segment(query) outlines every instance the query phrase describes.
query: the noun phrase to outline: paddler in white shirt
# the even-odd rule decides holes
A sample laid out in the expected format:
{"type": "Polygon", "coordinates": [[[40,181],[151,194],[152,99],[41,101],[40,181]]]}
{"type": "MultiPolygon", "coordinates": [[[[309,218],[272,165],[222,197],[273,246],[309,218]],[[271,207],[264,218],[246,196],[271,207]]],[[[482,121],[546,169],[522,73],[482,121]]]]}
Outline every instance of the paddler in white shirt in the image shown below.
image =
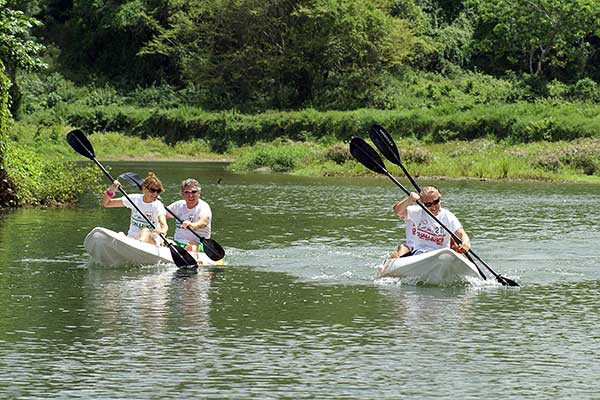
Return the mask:
{"type": "Polygon", "coordinates": [[[441,194],[438,188],[434,186],[422,187],[420,194],[413,192],[408,196],[394,205],[394,213],[406,222],[406,244],[399,244],[397,249],[388,256],[394,258],[417,254],[438,249],[451,247],[459,253],[466,253],[470,248],[470,240],[457,217],[451,212],[441,206],[441,194]],[[449,233],[423,210],[417,203],[418,199],[440,221],[461,240],[462,244],[458,247],[452,239],[449,233]]]}
{"type": "MultiPolygon", "coordinates": [[[[181,186],[181,195],[184,200],[179,200],[168,206],[169,210],[183,222],[176,221],[176,229],[174,237],[175,243],[189,251],[203,251],[203,247],[198,238],[190,229],[203,238],[209,239],[211,236],[211,228],[212,212],[210,206],[204,200],[200,199],[201,193],[201,187],[196,179],[189,178],[182,181],[181,186]]],[[[166,218],[175,218],[171,215],[167,214],[166,218]]]]}
{"type": "Polygon", "coordinates": [[[163,241],[158,234],[166,235],[168,230],[168,225],[166,221],[166,212],[164,206],[158,198],[160,193],[164,191],[162,184],[155,174],[151,172],[144,180],[142,184],[142,194],[130,194],[131,203],[126,197],[113,198],[121,185],[119,181],[115,180],[112,185],[104,192],[104,196],[101,202],[102,206],[108,208],[126,207],[131,209],[130,227],[127,236],[138,239],[140,241],[163,246],[163,241]],[[144,217],[138,213],[132,203],[136,205],[155,226],[154,230],[144,217]]]}

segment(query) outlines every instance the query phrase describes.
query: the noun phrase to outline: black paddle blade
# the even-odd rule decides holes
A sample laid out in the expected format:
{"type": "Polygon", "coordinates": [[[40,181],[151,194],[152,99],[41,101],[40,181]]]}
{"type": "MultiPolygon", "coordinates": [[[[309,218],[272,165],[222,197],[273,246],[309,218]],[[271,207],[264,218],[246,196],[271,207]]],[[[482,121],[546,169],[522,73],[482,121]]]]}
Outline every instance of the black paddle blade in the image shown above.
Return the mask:
{"type": "Polygon", "coordinates": [[[143,180],[138,174],[131,172],[128,172],[121,174],[118,178],[123,180],[129,184],[131,186],[140,190],[141,190],[143,182],[143,180]]]}
{"type": "Polygon", "coordinates": [[[177,267],[182,268],[197,268],[197,261],[184,249],[180,247],[176,246],[172,244],[169,244],[169,249],[170,249],[173,260],[177,267]]]}
{"type": "Polygon", "coordinates": [[[379,155],[370,145],[360,138],[352,138],[350,145],[350,153],[362,164],[369,169],[377,173],[384,174],[387,172],[379,155]]]}
{"type": "Polygon", "coordinates": [[[225,251],[219,243],[211,239],[204,239],[204,237],[201,241],[203,245],[205,254],[212,260],[217,261],[223,259],[225,255],[225,251]]]}
{"type": "Polygon", "coordinates": [[[380,125],[375,124],[370,127],[369,135],[371,139],[379,151],[391,162],[397,165],[401,165],[400,157],[398,149],[390,134],[380,125]]]}
{"type": "Polygon", "coordinates": [[[83,132],[79,129],[74,129],[67,134],[67,140],[71,147],[80,154],[87,158],[92,159],[96,158],[95,157],[94,151],[93,147],[83,132]]]}
{"type": "Polygon", "coordinates": [[[497,275],[496,278],[498,282],[505,286],[509,286],[518,287],[520,286],[517,282],[511,279],[504,277],[500,275],[497,275]]]}

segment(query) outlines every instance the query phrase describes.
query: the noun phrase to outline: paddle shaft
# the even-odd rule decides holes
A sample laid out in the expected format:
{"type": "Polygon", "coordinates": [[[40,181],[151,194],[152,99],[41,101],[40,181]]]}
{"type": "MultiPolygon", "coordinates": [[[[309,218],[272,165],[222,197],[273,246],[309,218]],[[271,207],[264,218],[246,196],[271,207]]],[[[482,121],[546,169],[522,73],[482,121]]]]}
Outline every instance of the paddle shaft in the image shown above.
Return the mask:
{"type": "MultiPolygon", "coordinates": [[[[413,185],[417,192],[420,193],[421,191],[420,187],[418,185],[415,181],[402,164],[403,163],[398,163],[405,175],[410,181],[413,185]]],[[[465,255],[476,267],[483,278],[485,280],[487,280],[487,278],[480,269],[475,262],[469,253],[470,252],[466,252],[465,255]]]]}
{"type": "MultiPolygon", "coordinates": [[[[350,151],[353,156],[369,169],[379,174],[385,174],[408,195],[410,196],[409,191],[396,179],[387,171],[381,158],[377,152],[367,143],[363,139],[354,137],[350,143],[350,151]]],[[[519,286],[517,282],[508,278],[503,277],[495,272],[476,254],[471,250],[468,251],[474,256],[496,277],[497,281],[506,286],[519,286]]],[[[417,204],[423,208],[428,214],[444,228],[459,245],[463,242],[433,215],[419,200],[417,204]]],[[[481,271],[474,262],[479,272],[481,271]]]]}
{"type": "Polygon", "coordinates": [[[413,178],[406,169],[400,161],[398,164],[406,176],[412,184],[416,191],[419,193],[421,192],[421,188],[419,186],[413,178]]]}
{"type": "MultiPolygon", "coordinates": [[[[167,206],[164,206],[165,210],[172,216],[181,224],[183,224],[184,221],[170,210],[167,206]]],[[[202,242],[208,241],[207,240],[207,238],[202,237],[195,231],[189,226],[185,229],[187,229],[191,232],[202,242]]]]}
{"type": "MultiPolygon", "coordinates": [[[[80,129],[74,129],[67,134],[67,141],[76,152],[91,160],[96,164],[113,184],[115,180],[111,175],[95,157],[94,151],[92,145],[80,129]]],[[[185,249],[175,246],[169,242],[164,234],[159,233],[159,235],[170,251],[174,262],[178,268],[186,268],[192,270],[197,269],[197,260],[190,255],[185,249]]],[[[131,200],[123,188],[119,185],[118,189],[128,201],[132,204],[135,209],[146,221],[156,231],[155,226],[143,212],[131,200]]]]}

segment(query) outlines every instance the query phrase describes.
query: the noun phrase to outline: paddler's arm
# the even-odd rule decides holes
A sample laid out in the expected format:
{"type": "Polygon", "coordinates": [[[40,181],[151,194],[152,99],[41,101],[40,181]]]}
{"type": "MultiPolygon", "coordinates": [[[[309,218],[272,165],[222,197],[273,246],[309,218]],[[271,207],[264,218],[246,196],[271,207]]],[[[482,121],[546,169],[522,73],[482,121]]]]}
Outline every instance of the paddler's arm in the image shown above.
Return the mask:
{"type": "Polygon", "coordinates": [[[460,253],[465,253],[471,248],[470,239],[466,232],[465,232],[463,228],[460,228],[455,231],[456,236],[461,240],[462,244],[458,247],[457,251],[460,253]]]}
{"type": "Polygon", "coordinates": [[[158,218],[158,225],[154,231],[158,234],[161,234],[166,235],[168,231],[168,226],[165,215],[159,215],[158,218]]]}
{"type": "Polygon", "coordinates": [[[185,229],[190,228],[193,230],[197,230],[202,229],[207,227],[209,223],[209,216],[207,215],[201,215],[199,219],[198,220],[193,222],[185,221],[183,222],[182,227],[185,229]]]}
{"type": "MultiPolygon", "coordinates": [[[[176,202],[172,202],[168,207],[166,206],[164,207],[165,209],[166,214],[165,215],[166,219],[170,219],[175,218],[171,213],[172,212],[167,211],[167,209],[172,210],[176,202]]],[[[159,195],[159,201],[160,199],[162,203],[162,198],[161,200],[159,195]]]]}
{"type": "Polygon", "coordinates": [[[111,186],[104,192],[104,196],[101,201],[101,205],[106,208],[120,207],[124,207],[122,198],[114,199],[114,197],[120,186],[119,180],[115,180],[111,186]]]}
{"type": "Polygon", "coordinates": [[[408,206],[416,204],[416,203],[420,198],[419,194],[415,192],[411,192],[409,196],[398,202],[394,205],[393,210],[395,215],[405,220],[407,216],[407,210],[408,206]]]}

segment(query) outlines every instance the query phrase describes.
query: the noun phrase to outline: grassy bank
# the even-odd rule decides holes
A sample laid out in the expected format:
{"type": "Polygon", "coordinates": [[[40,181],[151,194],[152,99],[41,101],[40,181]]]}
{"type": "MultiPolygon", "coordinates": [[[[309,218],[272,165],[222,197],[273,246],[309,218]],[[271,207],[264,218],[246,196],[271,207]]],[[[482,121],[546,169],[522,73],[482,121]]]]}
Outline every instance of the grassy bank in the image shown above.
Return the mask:
{"type": "MultiPolygon", "coordinates": [[[[397,138],[396,142],[399,148],[404,166],[415,176],[488,179],[505,179],[594,182],[600,183],[600,139],[578,139],[573,141],[543,142],[516,144],[488,139],[480,139],[473,141],[452,141],[441,144],[426,144],[410,138],[397,138]]],[[[248,147],[242,147],[234,162],[228,167],[236,171],[264,170],[291,173],[301,175],[331,175],[352,176],[374,174],[351,158],[346,143],[325,144],[288,142],[280,141],[248,147]]],[[[402,170],[388,162],[388,170],[401,177],[402,170]]]]}
{"type": "MultiPolygon", "coordinates": [[[[395,137],[403,163],[414,176],[487,179],[524,179],[556,181],[563,180],[587,182],[600,182],[600,138],[581,138],[569,141],[518,143],[490,138],[483,138],[469,141],[453,140],[443,143],[427,142],[413,137],[395,137]]],[[[157,137],[145,139],[113,132],[89,134],[89,138],[94,147],[97,157],[102,160],[149,160],[230,161],[228,168],[235,172],[261,171],[309,176],[356,176],[374,174],[353,159],[349,152],[348,144],[331,137],[324,137],[319,140],[299,141],[281,139],[236,147],[232,146],[222,153],[213,152],[209,143],[202,139],[180,141],[172,145],[157,137]]],[[[61,163],[82,160],[80,156],[69,147],[64,138],[67,127],[60,130],[38,130],[36,134],[31,134],[31,126],[20,124],[12,128],[13,136],[19,138],[18,145],[26,158],[36,156],[52,164],[45,169],[55,171],[61,163]]],[[[14,158],[13,171],[20,164],[28,164],[22,156],[14,158]]],[[[390,171],[401,176],[400,169],[388,163],[390,171]]],[[[35,168],[34,173],[40,172],[35,168]]]]}

